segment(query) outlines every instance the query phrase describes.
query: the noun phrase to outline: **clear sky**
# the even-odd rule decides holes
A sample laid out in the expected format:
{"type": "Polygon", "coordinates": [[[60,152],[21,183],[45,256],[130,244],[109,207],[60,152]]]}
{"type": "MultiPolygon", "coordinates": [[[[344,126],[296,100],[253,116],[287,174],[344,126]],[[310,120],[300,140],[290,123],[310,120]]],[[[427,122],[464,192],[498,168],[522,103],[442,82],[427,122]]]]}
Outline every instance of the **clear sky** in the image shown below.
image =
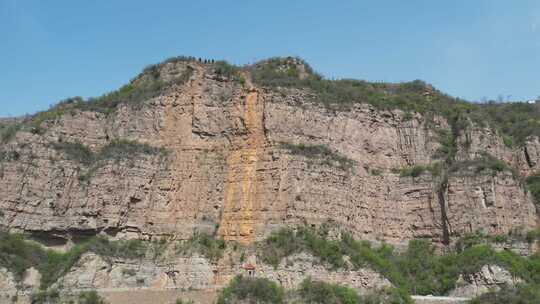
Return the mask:
{"type": "Polygon", "coordinates": [[[540,0],[467,0],[437,1],[429,0],[359,1],[278,0],[268,1],[169,1],[107,0],[85,1],[0,0],[0,116],[20,115],[46,109],[59,100],[71,96],[96,96],[119,87],[133,77],[147,65],[178,54],[227,60],[239,64],[250,63],[270,56],[291,55],[303,57],[318,71],[330,78],[351,78],[394,82],[421,79],[433,84],[446,93],[471,100],[511,95],[510,99],[532,99],[540,94],[540,0]]]}

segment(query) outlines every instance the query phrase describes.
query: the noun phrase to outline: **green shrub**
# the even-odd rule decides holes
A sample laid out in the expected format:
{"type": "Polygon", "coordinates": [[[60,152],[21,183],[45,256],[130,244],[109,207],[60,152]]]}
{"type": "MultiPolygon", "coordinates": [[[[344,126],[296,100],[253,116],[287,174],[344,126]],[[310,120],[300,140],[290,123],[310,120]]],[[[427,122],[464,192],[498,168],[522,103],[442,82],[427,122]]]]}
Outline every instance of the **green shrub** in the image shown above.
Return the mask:
{"type": "Polygon", "coordinates": [[[19,152],[15,151],[4,151],[0,150],[0,163],[4,162],[5,161],[15,161],[19,160],[20,156],[19,152]]]}
{"type": "Polygon", "coordinates": [[[213,65],[214,72],[219,76],[231,79],[241,80],[240,73],[240,68],[225,61],[216,61],[213,65]]]}
{"type": "Polygon", "coordinates": [[[429,165],[415,165],[407,167],[401,168],[392,168],[391,171],[392,173],[401,175],[399,177],[409,177],[416,178],[422,175],[427,172],[428,172],[434,177],[442,175],[444,169],[440,162],[435,162],[429,165]]]}
{"type": "Polygon", "coordinates": [[[262,256],[263,261],[275,267],[277,267],[280,262],[282,258],[286,257],[303,250],[303,242],[299,239],[294,231],[286,228],[282,228],[268,236],[264,243],[261,251],[260,252],[262,256]]]}
{"type": "Polygon", "coordinates": [[[174,85],[181,85],[187,82],[193,74],[192,68],[188,66],[185,71],[171,80],[165,81],[161,78],[160,71],[161,67],[167,63],[179,61],[190,61],[189,57],[183,57],[181,56],[168,59],[159,64],[149,66],[141,73],[127,84],[114,91],[105,94],[99,97],[92,98],[85,100],[80,97],[74,97],[63,100],[46,111],[40,112],[34,115],[24,123],[31,127],[33,132],[39,134],[43,133],[42,124],[45,121],[55,120],[67,113],[75,110],[100,112],[108,114],[114,111],[121,104],[139,105],[143,102],[159,95],[174,85]]]}
{"type": "MultiPolygon", "coordinates": [[[[455,131],[463,129],[471,120],[480,126],[488,126],[501,132],[504,142],[508,146],[522,145],[531,136],[540,136],[540,102],[533,104],[518,102],[498,103],[492,102],[485,104],[472,103],[446,95],[420,80],[403,83],[372,83],[365,81],[347,79],[335,80],[327,80],[313,71],[309,65],[299,58],[285,57],[287,58],[273,58],[260,62],[252,67],[251,72],[255,83],[261,86],[276,88],[296,88],[307,89],[314,93],[313,101],[322,103],[326,106],[341,109],[347,108],[356,103],[367,103],[379,109],[399,109],[409,113],[421,113],[428,119],[434,115],[443,116],[456,127],[455,131]],[[297,68],[301,65],[305,66],[308,73],[307,77],[300,77],[297,68]]],[[[450,146],[443,146],[440,152],[453,159],[455,150],[450,146]]],[[[408,119],[412,115],[406,114],[403,118],[408,119]]]]}
{"type": "Polygon", "coordinates": [[[459,172],[465,170],[471,170],[476,174],[480,173],[485,170],[489,170],[494,173],[506,171],[513,172],[513,170],[503,161],[498,159],[491,155],[487,153],[483,153],[475,159],[471,160],[467,160],[453,163],[449,170],[452,172],[459,172]]]}
{"type": "Polygon", "coordinates": [[[537,229],[527,232],[526,237],[527,242],[532,243],[535,241],[540,241],[540,229],[537,229]]]}
{"type": "Polygon", "coordinates": [[[281,148],[288,150],[288,152],[294,155],[300,155],[313,160],[319,160],[323,162],[323,164],[335,166],[343,170],[351,170],[356,162],[332,150],[324,145],[309,145],[303,144],[281,143],[281,148]]]}
{"type": "Polygon", "coordinates": [[[217,303],[220,304],[230,304],[242,302],[249,303],[264,303],[275,304],[284,303],[284,290],[275,283],[263,278],[249,278],[240,276],[236,276],[226,288],[221,291],[217,303]]]}
{"type": "Polygon", "coordinates": [[[325,235],[323,230],[316,230],[305,227],[299,227],[296,232],[287,228],[283,228],[271,234],[260,246],[259,250],[262,260],[267,263],[276,267],[282,259],[290,255],[304,251],[308,251],[325,263],[335,268],[343,267],[344,262],[339,244],[337,241],[328,240],[325,235]]]}
{"type": "Polygon", "coordinates": [[[506,242],[518,240],[518,241],[526,239],[523,235],[517,234],[519,235],[489,235],[479,232],[468,234],[458,239],[455,244],[455,248],[457,252],[461,252],[468,248],[470,248],[476,245],[488,245],[492,243],[506,243],[506,242]]]}
{"type": "Polygon", "coordinates": [[[402,169],[400,176],[404,177],[409,176],[414,178],[419,176],[426,171],[426,167],[421,165],[416,165],[411,167],[402,169]]]}
{"type": "Polygon", "coordinates": [[[437,139],[441,146],[435,151],[434,158],[444,160],[448,164],[452,163],[454,159],[457,152],[456,136],[451,130],[441,129],[436,130],[437,135],[437,139]]]}
{"type": "Polygon", "coordinates": [[[68,159],[75,161],[87,167],[86,171],[80,174],[79,179],[82,181],[88,181],[96,171],[108,161],[112,161],[119,162],[128,160],[132,166],[136,157],[142,155],[159,155],[163,156],[167,154],[167,150],[163,148],[155,147],[146,144],[131,140],[121,139],[114,139],[97,152],[91,151],[88,147],[81,143],[77,142],[66,142],[52,143],[51,145],[55,150],[60,151],[66,155],[68,159]]]}
{"type": "Polygon", "coordinates": [[[503,142],[506,147],[513,148],[515,145],[513,138],[509,136],[502,134],[503,142]]]}
{"type": "Polygon", "coordinates": [[[473,299],[469,304],[535,304],[539,303],[540,295],[540,285],[520,284],[514,287],[506,286],[502,286],[501,290],[495,291],[491,291],[485,294],[479,296],[473,299]]]}
{"type": "Polygon", "coordinates": [[[378,176],[382,175],[383,171],[382,169],[373,168],[373,169],[368,170],[370,174],[374,176],[378,176]]]}
{"type": "Polygon", "coordinates": [[[142,103],[142,102],[157,96],[173,85],[181,85],[187,82],[193,74],[192,68],[188,67],[183,73],[169,81],[165,81],[161,79],[159,70],[162,65],[172,61],[165,61],[164,63],[147,67],[142,73],[129,83],[123,86],[119,89],[96,98],[92,98],[85,102],[76,104],[75,108],[82,110],[94,111],[108,113],[115,110],[119,104],[125,103],[135,105],[142,103]]]}
{"type": "Polygon", "coordinates": [[[363,303],[368,304],[413,304],[414,302],[408,292],[402,288],[387,287],[377,291],[368,293],[367,295],[363,297],[363,303]]]}
{"type": "Polygon", "coordinates": [[[321,282],[312,281],[312,280],[308,278],[303,281],[299,289],[299,293],[304,303],[337,304],[353,304],[362,303],[361,299],[357,292],[350,288],[338,285],[321,282]]]}
{"type": "Polygon", "coordinates": [[[0,266],[4,267],[10,271],[18,281],[22,279],[25,271],[29,268],[39,264],[42,261],[46,259],[46,252],[43,251],[39,245],[27,242],[22,235],[10,234],[0,231],[0,266]]]}
{"type": "Polygon", "coordinates": [[[15,137],[16,133],[23,127],[20,123],[10,123],[10,124],[3,125],[5,124],[0,124],[0,143],[6,143],[8,142],[15,137]]]}
{"type": "Polygon", "coordinates": [[[97,158],[99,160],[111,160],[120,161],[126,159],[131,159],[135,155],[154,155],[165,154],[166,150],[162,148],[153,147],[147,144],[140,143],[136,141],[129,140],[123,139],[115,139],[102,148],[97,158]]]}
{"type": "Polygon", "coordinates": [[[263,61],[253,66],[251,70],[251,74],[254,82],[255,83],[261,86],[272,87],[304,87],[311,81],[315,81],[323,79],[320,75],[315,74],[311,68],[306,62],[299,58],[289,57],[282,58],[278,57],[274,57],[263,61]],[[300,79],[300,74],[297,68],[301,65],[303,65],[308,75],[308,78],[300,79]]]}
{"type": "Polygon", "coordinates": [[[426,172],[430,172],[433,176],[437,176],[440,174],[441,168],[440,163],[435,163],[431,165],[416,165],[409,167],[404,168],[395,170],[392,171],[398,173],[399,173],[401,177],[411,177],[415,178],[420,176],[421,175],[426,172]]]}
{"type": "Polygon", "coordinates": [[[518,146],[522,146],[530,136],[540,136],[540,103],[533,104],[520,102],[515,102],[499,103],[491,102],[487,104],[479,105],[480,109],[476,112],[480,113],[475,117],[475,121],[486,121],[493,127],[499,130],[506,137],[505,144],[509,145],[513,147],[518,146]]]}
{"type": "Polygon", "coordinates": [[[445,256],[439,256],[435,254],[435,249],[430,242],[423,240],[411,240],[409,244],[407,251],[398,258],[398,268],[408,283],[408,288],[412,294],[443,294],[454,287],[460,271],[455,266],[456,258],[452,253],[445,256]]]}
{"type": "MultiPolygon", "coordinates": [[[[401,253],[396,253],[391,246],[384,244],[378,247],[373,247],[367,242],[357,241],[349,234],[343,232],[339,241],[329,240],[326,233],[302,226],[296,233],[289,229],[285,229],[272,233],[260,247],[259,254],[263,262],[276,265],[284,258],[295,253],[306,251],[333,267],[345,267],[343,256],[348,256],[351,263],[355,268],[368,267],[382,274],[402,293],[443,295],[454,287],[459,274],[471,274],[479,271],[485,265],[499,265],[509,270],[514,276],[522,278],[526,282],[536,284],[540,283],[540,256],[522,257],[510,251],[498,252],[494,250],[478,236],[472,236],[461,241],[457,252],[439,255],[435,252],[435,248],[426,240],[411,240],[407,250],[401,253]]],[[[489,236],[490,240],[497,241],[497,236],[489,236]]]]}
{"type": "Polygon", "coordinates": [[[538,172],[526,178],[526,186],[527,190],[532,194],[533,199],[537,205],[540,205],[540,172],[538,172]]]}
{"type": "Polygon", "coordinates": [[[210,235],[200,233],[196,233],[189,239],[178,247],[177,251],[181,253],[191,253],[196,252],[201,254],[211,261],[215,261],[221,258],[226,248],[226,242],[222,239],[217,239],[210,235]]]}
{"type": "Polygon", "coordinates": [[[60,303],[60,295],[58,291],[59,290],[53,289],[51,290],[45,290],[36,292],[32,294],[31,293],[30,299],[32,304],[53,304],[60,303]]]}
{"type": "Polygon", "coordinates": [[[68,272],[84,253],[89,252],[94,252],[105,258],[112,257],[132,259],[143,257],[147,249],[143,242],[138,240],[120,241],[110,241],[104,238],[98,237],[94,237],[73,247],[69,251],[62,253],[45,249],[35,243],[25,240],[22,235],[9,234],[4,232],[0,232],[0,265],[6,268],[14,274],[16,280],[20,281],[28,268],[34,267],[41,273],[41,288],[45,289],[58,280],[62,276],[68,272]]]}
{"type": "Polygon", "coordinates": [[[409,121],[413,119],[414,118],[414,114],[410,112],[405,112],[402,119],[404,120],[402,121],[409,121]]]}
{"type": "Polygon", "coordinates": [[[385,288],[378,290],[370,290],[370,292],[364,295],[359,295],[356,290],[345,286],[323,282],[310,280],[312,278],[306,278],[301,284],[298,290],[289,293],[289,297],[294,300],[287,303],[295,303],[348,304],[412,304],[413,302],[409,294],[405,290],[391,287],[385,288]]]}
{"type": "Polygon", "coordinates": [[[57,143],[53,143],[52,146],[56,151],[61,151],[70,159],[78,162],[85,165],[89,165],[93,163],[96,157],[94,153],[86,146],[79,142],[61,142],[57,143]]]}
{"type": "Polygon", "coordinates": [[[41,286],[46,287],[51,285],[68,272],[84,253],[89,252],[93,252],[106,259],[110,257],[132,259],[143,257],[147,249],[140,240],[128,240],[110,241],[101,237],[93,237],[86,241],[75,246],[65,253],[61,253],[53,251],[46,251],[46,259],[39,264],[38,268],[42,276],[41,281],[41,286]]]}
{"type": "Polygon", "coordinates": [[[88,291],[84,292],[80,292],[78,299],[78,304],[106,304],[107,302],[101,297],[100,297],[96,291],[88,291]]]}

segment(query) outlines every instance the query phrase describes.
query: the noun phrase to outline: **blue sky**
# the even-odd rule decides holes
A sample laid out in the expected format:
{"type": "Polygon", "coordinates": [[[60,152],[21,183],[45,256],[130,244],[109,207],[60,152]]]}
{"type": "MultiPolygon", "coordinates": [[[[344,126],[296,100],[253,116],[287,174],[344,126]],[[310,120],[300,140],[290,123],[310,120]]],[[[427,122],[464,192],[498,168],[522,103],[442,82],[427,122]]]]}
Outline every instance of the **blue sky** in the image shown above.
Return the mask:
{"type": "Polygon", "coordinates": [[[227,60],[239,64],[250,63],[270,56],[291,55],[304,57],[317,71],[330,78],[351,78],[394,82],[421,79],[452,95],[472,100],[511,95],[510,99],[532,99],[540,94],[540,0],[466,0],[444,1],[421,0],[367,1],[290,1],[164,1],[112,0],[76,1],[0,0],[0,116],[20,115],[46,109],[59,100],[71,96],[96,96],[115,89],[128,81],[147,65],[178,54],[227,60]]]}

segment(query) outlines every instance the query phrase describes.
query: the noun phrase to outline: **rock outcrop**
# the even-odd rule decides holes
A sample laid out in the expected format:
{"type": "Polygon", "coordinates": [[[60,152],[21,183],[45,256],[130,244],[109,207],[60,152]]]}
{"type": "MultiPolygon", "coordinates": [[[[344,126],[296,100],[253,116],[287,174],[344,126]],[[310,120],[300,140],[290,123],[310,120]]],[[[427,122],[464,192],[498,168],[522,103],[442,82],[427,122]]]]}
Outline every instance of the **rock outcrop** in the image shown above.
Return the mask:
{"type": "MultiPolygon", "coordinates": [[[[194,71],[190,81],[136,107],[124,104],[111,114],[75,110],[43,123],[43,135],[20,131],[3,149],[17,156],[3,161],[0,193],[1,225],[9,229],[70,238],[80,234],[96,234],[102,231],[114,237],[149,238],[163,235],[185,240],[196,231],[216,231],[226,239],[249,243],[260,239],[276,228],[284,225],[319,224],[329,220],[338,223],[359,238],[385,241],[396,244],[404,243],[413,238],[426,238],[443,244],[466,233],[482,230],[488,233],[506,233],[516,228],[527,229],[536,227],[537,217],[534,205],[515,177],[505,173],[450,176],[444,193],[437,192],[437,180],[428,174],[417,177],[401,177],[394,169],[431,163],[439,144],[434,131],[420,115],[406,121],[402,112],[377,110],[367,105],[357,105],[347,111],[334,111],[309,102],[305,92],[291,89],[285,94],[221,79],[203,64],[181,62],[167,67],[167,71],[189,67],[194,71]],[[130,160],[108,160],[99,167],[87,168],[51,145],[60,142],[79,142],[96,152],[114,139],[134,140],[168,150],[168,155],[132,155],[130,160]],[[351,161],[349,168],[342,168],[325,159],[310,159],[283,149],[283,143],[326,146],[337,154],[351,161]]],[[[474,148],[460,154],[463,159],[476,154],[475,150],[487,151],[527,172],[537,167],[538,159],[538,140],[527,143],[526,152],[507,149],[496,134],[486,129],[473,129],[469,135],[474,148]]],[[[439,128],[449,128],[443,118],[436,120],[439,128]]]]}
{"type": "Polygon", "coordinates": [[[456,284],[456,288],[450,292],[450,295],[456,297],[467,297],[472,298],[488,292],[499,290],[504,285],[512,286],[522,282],[521,279],[513,277],[507,270],[496,265],[484,265],[479,272],[465,276],[461,275],[456,284]]]}
{"type": "MultiPolygon", "coordinates": [[[[533,137],[521,148],[508,148],[497,132],[470,122],[464,133],[456,135],[455,162],[467,162],[487,153],[517,171],[476,171],[466,167],[441,174],[425,170],[419,174],[401,174],[403,168],[432,165],[441,147],[439,130],[452,130],[449,122],[442,117],[427,118],[417,113],[411,116],[399,110],[382,110],[366,104],[355,104],[346,110],[338,110],[313,102],[309,91],[291,88],[278,90],[254,86],[248,73],[242,74],[242,81],[218,75],[210,66],[192,60],[162,64],[156,75],[166,82],[188,70],[190,77],[185,83],[175,83],[158,95],[136,104],[121,103],[112,110],[70,108],[57,115],[49,115],[37,127],[21,129],[0,147],[0,227],[11,231],[28,233],[46,245],[56,248],[77,243],[80,238],[101,234],[115,239],[186,240],[198,233],[206,233],[245,245],[251,245],[283,226],[320,225],[330,221],[359,239],[381,241],[400,246],[415,238],[428,239],[440,248],[451,245],[461,236],[478,231],[488,234],[507,234],[516,230],[525,231],[538,227],[538,214],[530,194],[525,190],[518,175],[527,176],[540,169],[540,141],[533,137]],[[132,148],[111,157],[108,148],[120,141],[132,148]]],[[[246,272],[236,260],[225,258],[214,263],[201,256],[177,257],[164,261],[109,260],[88,252],[55,286],[72,290],[148,289],[153,290],[186,289],[216,290],[226,285],[233,276],[246,272]]],[[[288,288],[294,288],[307,276],[360,289],[379,288],[390,284],[381,275],[367,269],[331,272],[306,255],[290,257],[276,268],[261,264],[255,274],[280,282],[288,288]]],[[[472,296],[509,279],[508,274],[494,266],[486,266],[478,276],[463,278],[466,285],[455,290],[454,295],[472,296]]],[[[16,294],[16,286],[11,274],[1,270],[0,287],[7,298],[16,294]]],[[[34,272],[26,283],[35,285],[39,279],[34,272]]],[[[133,81],[144,81],[144,75],[133,81]]],[[[18,120],[4,123],[22,123],[18,120]]]]}
{"type": "Polygon", "coordinates": [[[135,260],[131,259],[119,259],[109,260],[93,253],[85,253],[68,273],[61,278],[54,284],[55,288],[72,292],[82,290],[98,290],[102,291],[121,290],[135,290],[140,289],[156,291],[177,290],[219,290],[227,285],[230,279],[237,275],[250,276],[269,279],[279,283],[284,287],[290,289],[298,288],[301,282],[306,278],[310,277],[315,280],[342,284],[364,292],[375,289],[391,286],[390,282],[379,274],[370,269],[346,270],[341,269],[330,270],[310,255],[305,253],[292,256],[281,262],[276,268],[262,263],[255,263],[250,270],[246,269],[247,262],[240,262],[233,252],[229,252],[226,256],[217,261],[211,261],[199,255],[170,257],[158,260],[146,259],[135,260]]]}

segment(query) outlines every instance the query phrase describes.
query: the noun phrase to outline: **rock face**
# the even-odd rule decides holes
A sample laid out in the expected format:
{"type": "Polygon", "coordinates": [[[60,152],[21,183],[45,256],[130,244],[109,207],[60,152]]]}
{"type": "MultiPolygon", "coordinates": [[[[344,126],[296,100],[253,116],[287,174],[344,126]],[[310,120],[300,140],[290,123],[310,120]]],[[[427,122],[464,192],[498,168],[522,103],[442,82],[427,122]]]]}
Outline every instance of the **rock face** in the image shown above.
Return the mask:
{"type": "Polygon", "coordinates": [[[287,289],[294,289],[298,288],[304,279],[309,277],[316,281],[320,281],[345,285],[356,289],[362,292],[384,288],[392,285],[389,281],[378,273],[369,269],[349,270],[330,271],[317,260],[307,254],[303,253],[289,257],[280,263],[277,268],[269,265],[262,264],[260,268],[255,272],[256,276],[264,277],[276,282],[280,283],[280,285],[287,289]]]}
{"type": "Polygon", "coordinates": [[[379,274],[369,269],[332,271],[320,264],[318,260],[307,254],[301,254],[289,257],[276,268],[265,264],[255,265],[252,273],[245,269],[245,264],[239,262],[229,255],[218,261],[213,262],[201,256],[180,256],[159,261],[146,259],[142,260],[131,260],[117,259],[108,261],[93,253],[87,253],[72,267],[70,271],[54,285],[60,289],[71,291],[95,289],[102,291],[119,290],[130,290],[141,289],[159,291],[175,289],[182,290],[218,290],[226,286],[230,279],[237,275],[251,276],[265,278],[278,282],[285,288],[297,288],[304,279],[308,277],[318,280],[337,283],[349,286],[364,292],[377,288],[391,286],[390,282],[379,274]]]}
{"type": "MultiPolygon", "coordinates": [[[[509,173],[456,174],[449,176],[446,189],[439,190],[437,178],[427,173],[417,177],[403,177],[393,169],[431,163],[439,144],[435,133],[420,114],[407,121],[401,111],[381,111],[366,105],[357,105],[346,111],[334,111],[309,102],[308,93],[294,89],[278,92],[220,78],[208,67],[195,62],[166,64],[167,74],[190,67],[194,73],[186,84],[178,85],[139,106],[121,105],[112,113],[74,110],[42,123],[43,134],[21,131],[1,148],[12,156],[1,163],[0,225],[11,230],[31,232],[50,241],[73,238],[81,234],[91,235],[102,232],[117,238],[149,238],[163,236],[186,240],[195,232],[216,232],[226,239],[247,244],[260,239],[276,228],[286,225],[320,224],[331,220],[360,238],[402,244],[413,238],[426,238],[440,244],[447,244],[466,233],[482,230],[487,233],[506,233],[517,228],[526,230],[537,226],[537,214],[533,203],[518,181],[509,173]],[[71,158],[64,152],[53,147],[54,142],[78,142],[97,152],[114,139],[134,140],[170,151],[165,155],[134,154],[128,159],[106,160],[94,167],[71,158]],[[346,169],[332,160],[312,158],[284,149],[284,144],[323,145],[341,157],[350,160],[346,169]]],[[[504,146],[502,139],[490,130],[470,127],[465,135],[471,143],[470,148],[458,151],[458,158],[469,159],[484,150],[510,163],[526,174],[538,168],[540,145],[537,139],[531,140],[523,150],[512,150],[504,146]]],[[[441,117],[434,121],[437,128],[448,129],[448,123],[441,117]]]]}
{"type": "Polygon", "coordinates": [[[493,290],[499,290],[502,285],[514,285],[523,281],[521,279],[513,277],[507,270],[496,265],[484,265],[479,272],[466,276],[461,275],[458,281],[456,289],[450,292],[450,296],[459,297],[468,297],[472,298],[493,290]]]}
{"type": "Polygon", "coordinates": [[[68,290],[93,289],[106,290],[119,289],[132,289],[143,288],[159,290],[174,289],[214,289],[220,287],[215,284],[213,269],[216,268],[207,259],[198,256],[177,258],[163,263],[147,260],[121,260],[107,261],[102,257],[92,253],[88,253],[83,255],[77,263],[56,285],[68,290]]]}
{"type": "Polygon", "coordinates": [[[8,302],[16,296],[18,292],[17,284],[12,274],[4,268],[0,268],[0,302],[4,301],[8,302]]]}

